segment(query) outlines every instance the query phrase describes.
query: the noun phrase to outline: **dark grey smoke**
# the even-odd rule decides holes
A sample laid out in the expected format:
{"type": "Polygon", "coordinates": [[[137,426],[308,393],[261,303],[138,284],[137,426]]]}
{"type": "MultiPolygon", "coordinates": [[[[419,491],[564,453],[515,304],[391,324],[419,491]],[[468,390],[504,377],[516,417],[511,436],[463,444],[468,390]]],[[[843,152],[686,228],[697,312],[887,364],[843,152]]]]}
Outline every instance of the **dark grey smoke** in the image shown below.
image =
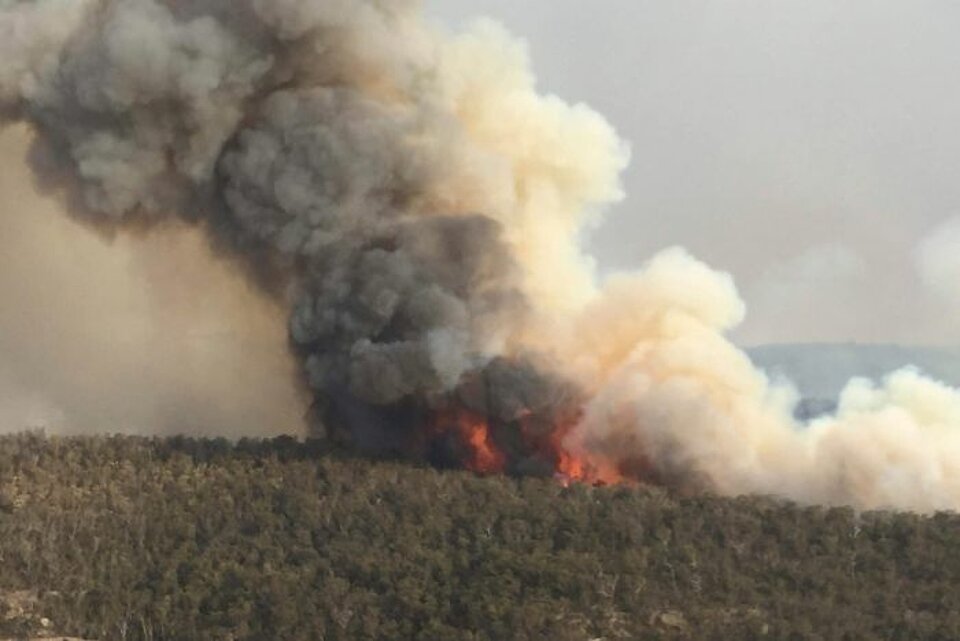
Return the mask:
{"type": "MultiPolygon", "coordinates": [[[[453,185],[476,166],[491,162],[473,147],[436,80],[432,33],[419,22],[415,1],[305,1],[43,0],[25,3],[0,2],[0,32],[15,43],[0,80],[0,106],[13,118],[28,121],[39,134],[32,158],[41,183],[64,194],[76,215],[101,228],[149,227],[171,217],[206,225],[215,246],[241,262],[268,294],[290,301],[290,338],[315,399],[316,430],[336,428],[370,440],[390,440],[374,426],[426,420],[432,410],[463,404],[456,391],[463,378],[497,381],[507,369],[512,396],[554,385],[522,354],[501,358],[504,329],[523,316],[526,304],[520,285],[520,272],[498,221],[481,209],[488,197],[460,198],[453,185]],[[483,371],[493,361],[497,366],[489,377],[483,371]]],[[[550,413],[569,396],[558,382],[557,401],[535,400],[539,410],[550,413]]],[[[533,410],[517,406],[509,416],[497,409],[495,418],[503,424],[533,410]]],[[[471,409],[486,415],[499,401],[471,409]]]]}

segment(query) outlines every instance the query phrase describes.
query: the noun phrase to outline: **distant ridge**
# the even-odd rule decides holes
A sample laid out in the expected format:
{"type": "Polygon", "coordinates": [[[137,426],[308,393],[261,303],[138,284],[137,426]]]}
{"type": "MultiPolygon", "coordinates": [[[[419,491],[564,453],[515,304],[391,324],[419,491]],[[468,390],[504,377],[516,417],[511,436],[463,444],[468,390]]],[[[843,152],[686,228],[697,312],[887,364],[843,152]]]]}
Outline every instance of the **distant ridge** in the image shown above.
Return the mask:
{"type": "Polygon", "coordinates": [[[774,344],[748,348],[747,352],[754,363],[773,377],[785,377],[794,382],[805,399],[835,400],[847,382],[853,377],[864,377],[877,381],[893,371],[910,366],[916,367],[927,375],[953,386],[960,387],[960,347],[914,347],[890,344],[824,343],[800,343],[796,344],[774,344]]]}

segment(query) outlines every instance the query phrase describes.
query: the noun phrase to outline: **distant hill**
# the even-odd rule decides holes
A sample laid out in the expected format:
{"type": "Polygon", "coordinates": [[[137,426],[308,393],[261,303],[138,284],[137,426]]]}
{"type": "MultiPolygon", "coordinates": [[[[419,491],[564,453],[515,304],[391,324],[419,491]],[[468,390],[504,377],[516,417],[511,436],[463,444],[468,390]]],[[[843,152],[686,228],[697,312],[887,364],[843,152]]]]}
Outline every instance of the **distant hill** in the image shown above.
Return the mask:
{"type": "Polygon", "coordinates": [[[929,375],[948,384],[960,387],[960,348],[910,347],[896,345],[843,343],[839,344],[814,343],[810,344],[778,344],[748,348],[747,352],[755,364],[773,376],[786,377],[794,382],[803,396],[808,399],[835,400],[846,383],[853,377],[866,377],[879,382],[886,374],[907,366],[914,366],[929,375]]]}

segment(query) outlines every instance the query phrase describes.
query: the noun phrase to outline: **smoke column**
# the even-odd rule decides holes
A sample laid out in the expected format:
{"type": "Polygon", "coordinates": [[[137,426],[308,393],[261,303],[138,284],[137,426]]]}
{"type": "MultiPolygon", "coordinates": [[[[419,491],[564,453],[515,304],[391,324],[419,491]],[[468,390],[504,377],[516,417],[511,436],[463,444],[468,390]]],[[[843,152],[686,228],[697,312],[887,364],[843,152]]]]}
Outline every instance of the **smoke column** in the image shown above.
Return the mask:
{"type": "Polygon", "coordinates": [[[552,473],[589,481],[648,480],[731,493],[774,493],[805,501],[928,510],[960,506],[960,393],[908,371],[893,374],[882,388],[851,382],[836,414],[802,426],[791,417],[797,394],[788,385],[769,381],[724,336],[745,314],[733,282],[678,249],[665,250],[637,272],[615,275],[598,284],[578,243],[581,231],[621,194],[617,177],[628,161],[627,149],[604,120],[588,108],[537,94],[524,47],[492,22],[480,21],[456,36],[425,21],[413,0],[0,0],[0,110],[10,122],[27,122],[37,135],[30,156],[39,185],[62,198],[76,218],[99,230],[147,230],[176,222],[202,229],[212,249],[257,285],[263,296],[289,308],[289,340],[313,399],[312,430],[366,449],[385,449],[485,472],[552,473]]]}

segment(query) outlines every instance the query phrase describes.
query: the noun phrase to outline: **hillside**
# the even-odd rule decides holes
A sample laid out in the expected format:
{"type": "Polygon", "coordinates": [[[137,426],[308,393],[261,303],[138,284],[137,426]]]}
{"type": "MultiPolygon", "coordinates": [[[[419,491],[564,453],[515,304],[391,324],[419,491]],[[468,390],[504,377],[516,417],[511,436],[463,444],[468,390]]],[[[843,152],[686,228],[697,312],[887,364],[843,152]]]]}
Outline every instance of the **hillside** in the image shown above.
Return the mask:
{"type": "Polygon", "coordinates": [[[265,442],[111,437],[65,439],[31,434],[0,438],[0,638],[60,634],[93,639],[244,640],[376,640],[573,641],[629,639],[960,639],[960,518],[954,515],[856,514],[845,508],[800,507],[770,499],[679,496],[657,488],[563,486],[552,479],[491,477],[426,469],[389,461],[365,461],[285,438],[265,442]]]}

